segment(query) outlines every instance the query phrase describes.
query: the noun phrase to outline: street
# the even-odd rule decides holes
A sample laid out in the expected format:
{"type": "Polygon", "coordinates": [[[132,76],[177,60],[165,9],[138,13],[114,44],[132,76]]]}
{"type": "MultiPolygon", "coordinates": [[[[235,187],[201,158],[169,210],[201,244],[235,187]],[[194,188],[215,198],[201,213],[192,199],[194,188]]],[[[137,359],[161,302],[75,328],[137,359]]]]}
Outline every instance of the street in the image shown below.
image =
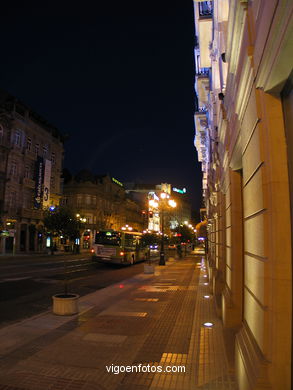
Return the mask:
{"type": "Polygon", "coordinates": [[[143,272],[143,263],[139,263],[129,267],[113,265],[93,263],[89,254],[71,255],[70,254],[59,256],[32,256],[13,258],[4,258],[0,259],[0,266],[1,270],[0,279],[0,327],[5,326],[10,323],[21,320],[49,309],[51,305],[52,295],[63,292],[64,286],[64,280],[67,279],[69,290],[82,296],[115,283],[117,283],[134,275],[143,272]],[[64,271],[66,265],[66,274],[64,271]]]}

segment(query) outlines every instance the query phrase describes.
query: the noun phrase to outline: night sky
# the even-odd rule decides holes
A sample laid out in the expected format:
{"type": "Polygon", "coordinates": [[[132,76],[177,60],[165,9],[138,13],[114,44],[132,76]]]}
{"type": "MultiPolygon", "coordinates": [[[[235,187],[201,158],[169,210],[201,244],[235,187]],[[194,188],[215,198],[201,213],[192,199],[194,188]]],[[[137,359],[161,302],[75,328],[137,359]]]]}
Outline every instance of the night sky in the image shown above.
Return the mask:
{"type": "Polygon", "coordinates": [[[2,4],[0,29],[1,37],[1,59],[0,86],[23,101],[69,137],[65,145],[65,165],[73,174],[84,167],[98,174],[109,173],[122,182],[135,181],[141,183],[155,183],[168,182],[177,187],[186,187],[191,196],[193,209],[199,209],[201,202],[201,173],[194,144],[194,61],[193,57],[194,35],[193,8],[192,1],[167,1],[158,0],[145,2],[135,1],[95,2],[82,1],[76,5],[72,2],[40,2],[33,6],[28,1],[19,6],[12,4],[2,4]]]}

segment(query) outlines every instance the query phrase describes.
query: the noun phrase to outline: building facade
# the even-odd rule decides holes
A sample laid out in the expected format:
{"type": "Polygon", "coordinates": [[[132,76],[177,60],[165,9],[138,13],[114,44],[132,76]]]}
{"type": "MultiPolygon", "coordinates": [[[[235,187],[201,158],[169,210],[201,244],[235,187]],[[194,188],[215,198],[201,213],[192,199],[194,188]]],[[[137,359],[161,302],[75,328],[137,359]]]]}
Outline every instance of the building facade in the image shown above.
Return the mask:
{"type": "Polygon", "coordinates": [[[288,0],[216,0],[212,1],[194,1],[195,29],[197,38],[195,52],[195,86],[197,105],[195,115],[195,143],[203,171],[203,194],[205,199],[208,222],[208,256],[210,283],[225,328],[232,330],[236,333],[234,358],[235,372],[240,390],[265,389],[291,389],[292,353],[292,235],[293,173],[292,152],[293,106],[292,89],[293,27],[293,3],[288,0]]]}
{"type": "Polygon", "coordinates": [[[3,91],[0,91],[0,206],[1,230],[0,249],[1,253],[29,252],[42,251],[45,245],[45,240],[42,220],[43,216],[43,208],[52,205],[58,205],[61,194],[61,174],[63,158],[63,138],[59,131],[48,123],[31,109],[14,97],[3,91]]]}
{"type": "Polygon", "coordinates": [[[100,229],[109,229],[120,230],[123,226],[128,225],[138,231],[142,231],[144,227],[144,219],[140,205],[128,197],[125,191],[123,184],[118,180],[108,175],[94,175],[87,171],[82,171],[64,185],[62,204],[71,208],[77,214],[86,219],[85,225],[85,229],[82,235],[81,246],[85,249],[91,247],[96,231],[100,229]]]}

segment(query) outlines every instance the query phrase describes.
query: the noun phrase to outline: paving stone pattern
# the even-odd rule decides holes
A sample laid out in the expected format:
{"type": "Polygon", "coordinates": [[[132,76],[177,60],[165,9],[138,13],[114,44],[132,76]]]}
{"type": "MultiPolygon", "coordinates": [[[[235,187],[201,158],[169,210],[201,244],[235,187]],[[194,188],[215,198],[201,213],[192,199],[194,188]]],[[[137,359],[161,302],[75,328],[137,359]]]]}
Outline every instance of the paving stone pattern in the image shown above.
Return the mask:
{"type": "Polygon", "coordinates": [[[226,357],[221,321],[217,318],[213,297],[205,298],[210,288],[205,285],[207,272],[202,258],[198,256],[191,256],[181,260],[168,261],[165,267],[156,267],[155,275],[139,275],[123,282],[119,285],[111,286],[82,298],[83,311],[79,314],[71,317],[58,317],[48,313],[0,330],[0,335],[5,341],[0,348],[0,390],[135,390],[150,390],[169,389],[192,390],[196,389],[215,390],[237,390],[237,386],[226,357]],[[106,370],[106,365],[113,368],[120,365],[127,366],[145,367],[163,366],[163,372],[133,372],[115,374],[106,370]],[[186,372],[170,373],[164,372],[166,366],[183,366],[186,372]],[[214,327],[208,328],[203,325],[207,321],[212,322],[214,327]]]}

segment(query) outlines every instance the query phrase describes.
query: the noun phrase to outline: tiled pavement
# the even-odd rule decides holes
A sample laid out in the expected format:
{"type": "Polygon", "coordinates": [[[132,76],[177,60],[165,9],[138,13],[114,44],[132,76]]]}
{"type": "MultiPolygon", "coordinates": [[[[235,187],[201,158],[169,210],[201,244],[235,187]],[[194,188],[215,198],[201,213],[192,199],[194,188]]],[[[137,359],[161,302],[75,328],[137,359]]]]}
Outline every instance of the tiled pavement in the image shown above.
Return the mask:
{"type": "Polygon", "coordinates": [[[170,260],[165,267],[156,266],[155,275],[142,274],[81,298],[79,315],[67,317],[56,316],[48,312],[8,327],[0,329],[0,390],[76,390],[136,390],[183,389],[236,390],[237,386],[230,371],[224,347],[223,334],[221,322],[216,315],[213,298],[209,293],[204,260],[200,257],[191,256],[182,260],[170,260]],[[117,374],[107,371],[106,366],[116,370],[115,366],[128,366],[137,366],[132,370],[147,370],[151,372],[125,372],[117,374]],[[169,367],[184,366],[185,373],[152,372],[156,366],[169,367]],[[210,328],[204,326],[205,321],[215,324],[210,328]]]}

